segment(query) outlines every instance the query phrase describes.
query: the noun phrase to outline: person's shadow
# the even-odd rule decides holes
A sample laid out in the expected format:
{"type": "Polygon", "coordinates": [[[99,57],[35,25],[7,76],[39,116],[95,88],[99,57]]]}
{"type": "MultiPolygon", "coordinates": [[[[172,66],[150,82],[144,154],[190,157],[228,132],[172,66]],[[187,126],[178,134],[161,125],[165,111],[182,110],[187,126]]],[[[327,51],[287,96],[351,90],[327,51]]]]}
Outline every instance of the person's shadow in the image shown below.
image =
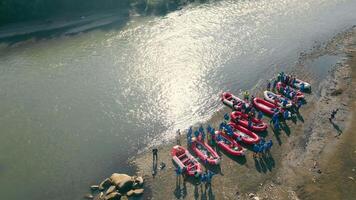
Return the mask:
{"type": "Polygon", "coordinates": [[[338,135],[341,135],[342,134],[342,130],[340,129],[339,125],[335,124],[332,120],[331,123],[332,124],[334,129],[338,132],[338,135]]]}
{"type": "Polygon", "coordinates": [[[174,191],[174,196],[175,194],[176,199],[180,199],[182,197],[181,182],[181,177],[180,175],[176,175],[176,187],[174,191]]]}

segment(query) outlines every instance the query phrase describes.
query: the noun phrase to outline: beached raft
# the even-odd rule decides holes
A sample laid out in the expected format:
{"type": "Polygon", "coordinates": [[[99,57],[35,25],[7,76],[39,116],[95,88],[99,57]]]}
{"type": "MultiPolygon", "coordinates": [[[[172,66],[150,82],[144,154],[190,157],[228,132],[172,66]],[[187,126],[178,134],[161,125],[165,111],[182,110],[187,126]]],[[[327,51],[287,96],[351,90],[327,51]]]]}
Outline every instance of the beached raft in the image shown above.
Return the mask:
{"type": "Polygon", "coordinates": [[[191,147],[194,152],[204,163],[212,165],[216,165],[220,164],[221,158],[211,146],[205,142],[194,137],[192,140],[191,147]]]}
{"type": "Polygon", "coordinates": [[[183,173],[187,174],[189,176],[193,176],[197,177],[201,175],[202,173],[202,171],[200,163],[190,154],[188,150],[181,146],[177,145],[172,148],[171,153],[172,158],[175,164],[183,170],[183,173]]]}
{"type": "Polygon", "coordinates": [[[214,136],[213,137],[213,138],[216,142],[218,146],[229,154],[233,156],[245,156],[245,151],[247,151],[231,137],[227,135],[220,131],[216,131],[214,136]]]}
{"type": "Polygon", "coordinates": [[[230,114],[231,120],[233,122],[244,127],[249,129],[253,131],[265,131],[267,128],[268,127],[266,123],[263,122],[263,121],[256,118],[252,118],[251,120],[252,122],[252,126],[250,127],[248,127],[248,114],[243,113],[239,111],[235,111],[230,114]]]}
{"type": "Polygon", "coordinates": [[[256,144],[260,141],[260,137],[255,133],[240,125],[238,125],[232,122],[229,122],[229,125],[234,129],[233,136],[238,139],[241,139],[241,141],[247,144],[256,144]]]}
{"type": "Polygon", "coordinates": [[[221,101],[226,105],[235,110],[240,110],[242,106],[242,104],[245,104],[247,108],[249,104],[241,99],[232,94],[228,92],[223,92],[221,96],[221,101]]]}
{"type": "Polygon", "coordinates": [[[285,92],[286,90],[287,85],[281,82],[278,82],[276,87],[278,92],[279,93],[285,97],[290,98],[288,99],[292,99],[291,93],[294,92],[298,100],[299,99],[304,99],[304,94],[299,90],[294,89],[290,87],[289,88],[289,92],[287,93],[285,92]]]}
{"type": "Polygon", "coordinates": [[[256,97],[253,100],[254,106],[258,109],[264,113],[268,115],[272,115],[274,114],[274,110],[277,109],[281,110],[282,109],[278,106],[263,99],[256,97]]]}
{"type": "Polygon", "coordinates": [[[288,99],[280,95],[274,93],[270,91],[264,91],[264,99],[268,101],[269,102],[274,104],[275,103],[275,99],[279,100],[278,101],[278,106],[282,107],[283,108],[290,108],[292,106],[292,102],[288,99]],[[283,101],[286,100],[287,100],[287,103],[284,107],[283,105],[283,101]]]}
{"type": "Polygon", "coordinates": [[[306,91],[310,91],[311,89],[311,84],[309,84],[309,83],[302,80],[296,78],[294,82],[294,84],[288,84],[291,86],[300,90],[302,89],[302,85],[304,84],[304,90],[306,91]]]}

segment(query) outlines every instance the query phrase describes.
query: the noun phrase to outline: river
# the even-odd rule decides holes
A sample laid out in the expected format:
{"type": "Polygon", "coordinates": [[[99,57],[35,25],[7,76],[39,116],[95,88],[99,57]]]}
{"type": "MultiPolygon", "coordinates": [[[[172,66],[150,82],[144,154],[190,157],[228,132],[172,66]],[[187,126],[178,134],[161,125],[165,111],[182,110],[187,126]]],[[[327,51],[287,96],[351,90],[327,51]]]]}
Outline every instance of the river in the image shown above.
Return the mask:
{"type": "Polygon", "coordinates": [[[226,90],[236,93],[241,89],[249,89],[255,86],[257,82],[271,78],[272,74],[281,69],[288,70],[297,60],[300,52],[309,50],[315,45],[323,43],[339,32],[354,25],[356,21],[356,1],[352,0],[261,0],[257,1],[223,1],[189,6],[163,16],[133,16],[120,27],[109,29],[98,29],[77,35],[44,39],[26,44],[0,47],[0,188],[2,199],[12,200],[27,199],[36,200],[49,199],[56,200],[81,199],[84,193],[88,192],[88,187],[115,172],[132,172],[133,168],[127,167],[127,159],[147,147],[157,145],[173,138],[177,128],[185,129],[192,124],[206,120],[222,106],[218,100],[221,92],[226,90]]]}

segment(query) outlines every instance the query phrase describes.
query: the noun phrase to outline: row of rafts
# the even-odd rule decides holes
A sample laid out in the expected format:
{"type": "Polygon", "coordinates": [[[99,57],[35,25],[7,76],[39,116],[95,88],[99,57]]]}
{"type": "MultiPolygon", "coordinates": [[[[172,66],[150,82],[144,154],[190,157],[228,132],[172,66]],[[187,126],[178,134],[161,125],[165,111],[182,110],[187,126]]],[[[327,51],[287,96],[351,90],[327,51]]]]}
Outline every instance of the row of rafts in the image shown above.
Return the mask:
{"type": "MultiPolygon", "coordinates": [[[[226,105],[233,109],[233,111],[228,118],[224,121],[217,132],[209,126],[207,130],[208,134],[208,142],[216,145],[227,153],[233,156],[245,156],[246,149],[241,146],[240,142],[249,145],[258,144],[262,138],[255,132],[265,132],[268,126],[262,119],[261,114],[271,116],[277,114],[284,119],[288,119],[291,115],[290,109],[299,101],[304,100],[304,92],[310,92],[311,88],[310,84],[304,81],[295,78],[291,79],[290,76],[280,73],[275,81],[275,88],[273,87],[272,91],[268,90],[264,91],[264,98],[254,97],[249,101],[248,98],[241,99],[231,93],[225,92],[221,95],[221,101],[226,105]],[[255,117],[256,108],[259,116],[255,117]]],[[[219,165],[221,160],[217,152],[205,141],[204,130],[200,129],[198,134],[191,138],[192,130],[190,129],[187,136],[190,148],[195,154],[204,164],[215,165],[219,165]]],[[[196,158],[184,147],[177,145],[172,148],[171,153],[172,158],[178,170],[189,176],[199,177],[202,173],[202,169],[200,164],[196,158]]]]}

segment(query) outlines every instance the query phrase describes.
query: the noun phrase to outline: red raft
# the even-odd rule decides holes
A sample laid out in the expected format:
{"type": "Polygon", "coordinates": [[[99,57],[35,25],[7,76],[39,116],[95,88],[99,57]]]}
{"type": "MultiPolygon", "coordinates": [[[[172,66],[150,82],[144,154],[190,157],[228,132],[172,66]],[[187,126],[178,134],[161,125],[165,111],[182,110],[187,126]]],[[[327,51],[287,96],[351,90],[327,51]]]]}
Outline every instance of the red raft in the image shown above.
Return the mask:
{"type": "Polygon", "coordinates": [[[247,144],[256,144],[260,141],[260,137],[255,133],[247,129],[240,125],[238,125],[232,122],[229,122],[229,124],[234,130],[234,134],[232,135],[236,138],[240,138],[242,142],[246,143],[247,144]]]}
{"type": "Polygon", "coordinates": [[[221,96],[221,101],[226,105],[233,109],[237,110],[241,109],[243,103],[247,104],[246,105],[246,107],[248,107],[248,103],[239,98],[228,92],[224,92],[221,96]]]}
{"type": "Polygon", "coordinates": [[[197,177],[201,175],[202,173],[202,171],[200,163],[190,154],[188,150],[187,151],[184,147],[177,145],[173,147],[171,151],[172,158],[175,164],[179,166],[183,171],[185,173],[189,176],[193,176],[197,177]]]}
{"type": "Polygon", "coordinates": [[[254,98],[253,102],[255,107],[260,110],[264,113],[269,115],[273,115],[274,114],[274,110],[277,109],[281,110],[282,111],[280,107],[263,99],[257,97],[255,98],[254,98]]]}
{"type": "MultiPolygon", "coordinates": [[[[233,122],[243,126],[243,127],[248,128],[248,115],[239,111],[235,111],[230,114],[231,119],[233,122]]],[[[250,130],[255,131],[265,131],[267,128],[268,127],[266,123],[263,122],[263,121],[256,118],[252,118],[252,125],[250,129],[250,130]]]]}
{"type": "Polygon", "coordinates": [[[297,99],[304,99],[304,94],[299,90],[293,89],[292,87],[288,86],[289,90],[289,92],[286,92],[286,89],[287,85],[281,82],[278,82],[276,87],[278,92],[279,93],[285,97],[290,98],[288,99],[293,99],[292,95],[290,94],[294,93],[296,95],[297,99]]]}
{"type": "Polygon", "coordinates": [[[228,153],[233,156],[245,156],[245,152],[246,150],[232,138],[229,136],[220,131],[216,131],[214,136],[213,137],[219,147],[228,153]]]}
{"type": "Polygon", "coordinates": [[[213,165],[217,165],[221,163],[220,162],[221,160],[219,155],[214,151],[212,147],[211,147],[206,143],[196,138],[192,138],[191,148],[200,159],[205,163],[213,165]]]}

